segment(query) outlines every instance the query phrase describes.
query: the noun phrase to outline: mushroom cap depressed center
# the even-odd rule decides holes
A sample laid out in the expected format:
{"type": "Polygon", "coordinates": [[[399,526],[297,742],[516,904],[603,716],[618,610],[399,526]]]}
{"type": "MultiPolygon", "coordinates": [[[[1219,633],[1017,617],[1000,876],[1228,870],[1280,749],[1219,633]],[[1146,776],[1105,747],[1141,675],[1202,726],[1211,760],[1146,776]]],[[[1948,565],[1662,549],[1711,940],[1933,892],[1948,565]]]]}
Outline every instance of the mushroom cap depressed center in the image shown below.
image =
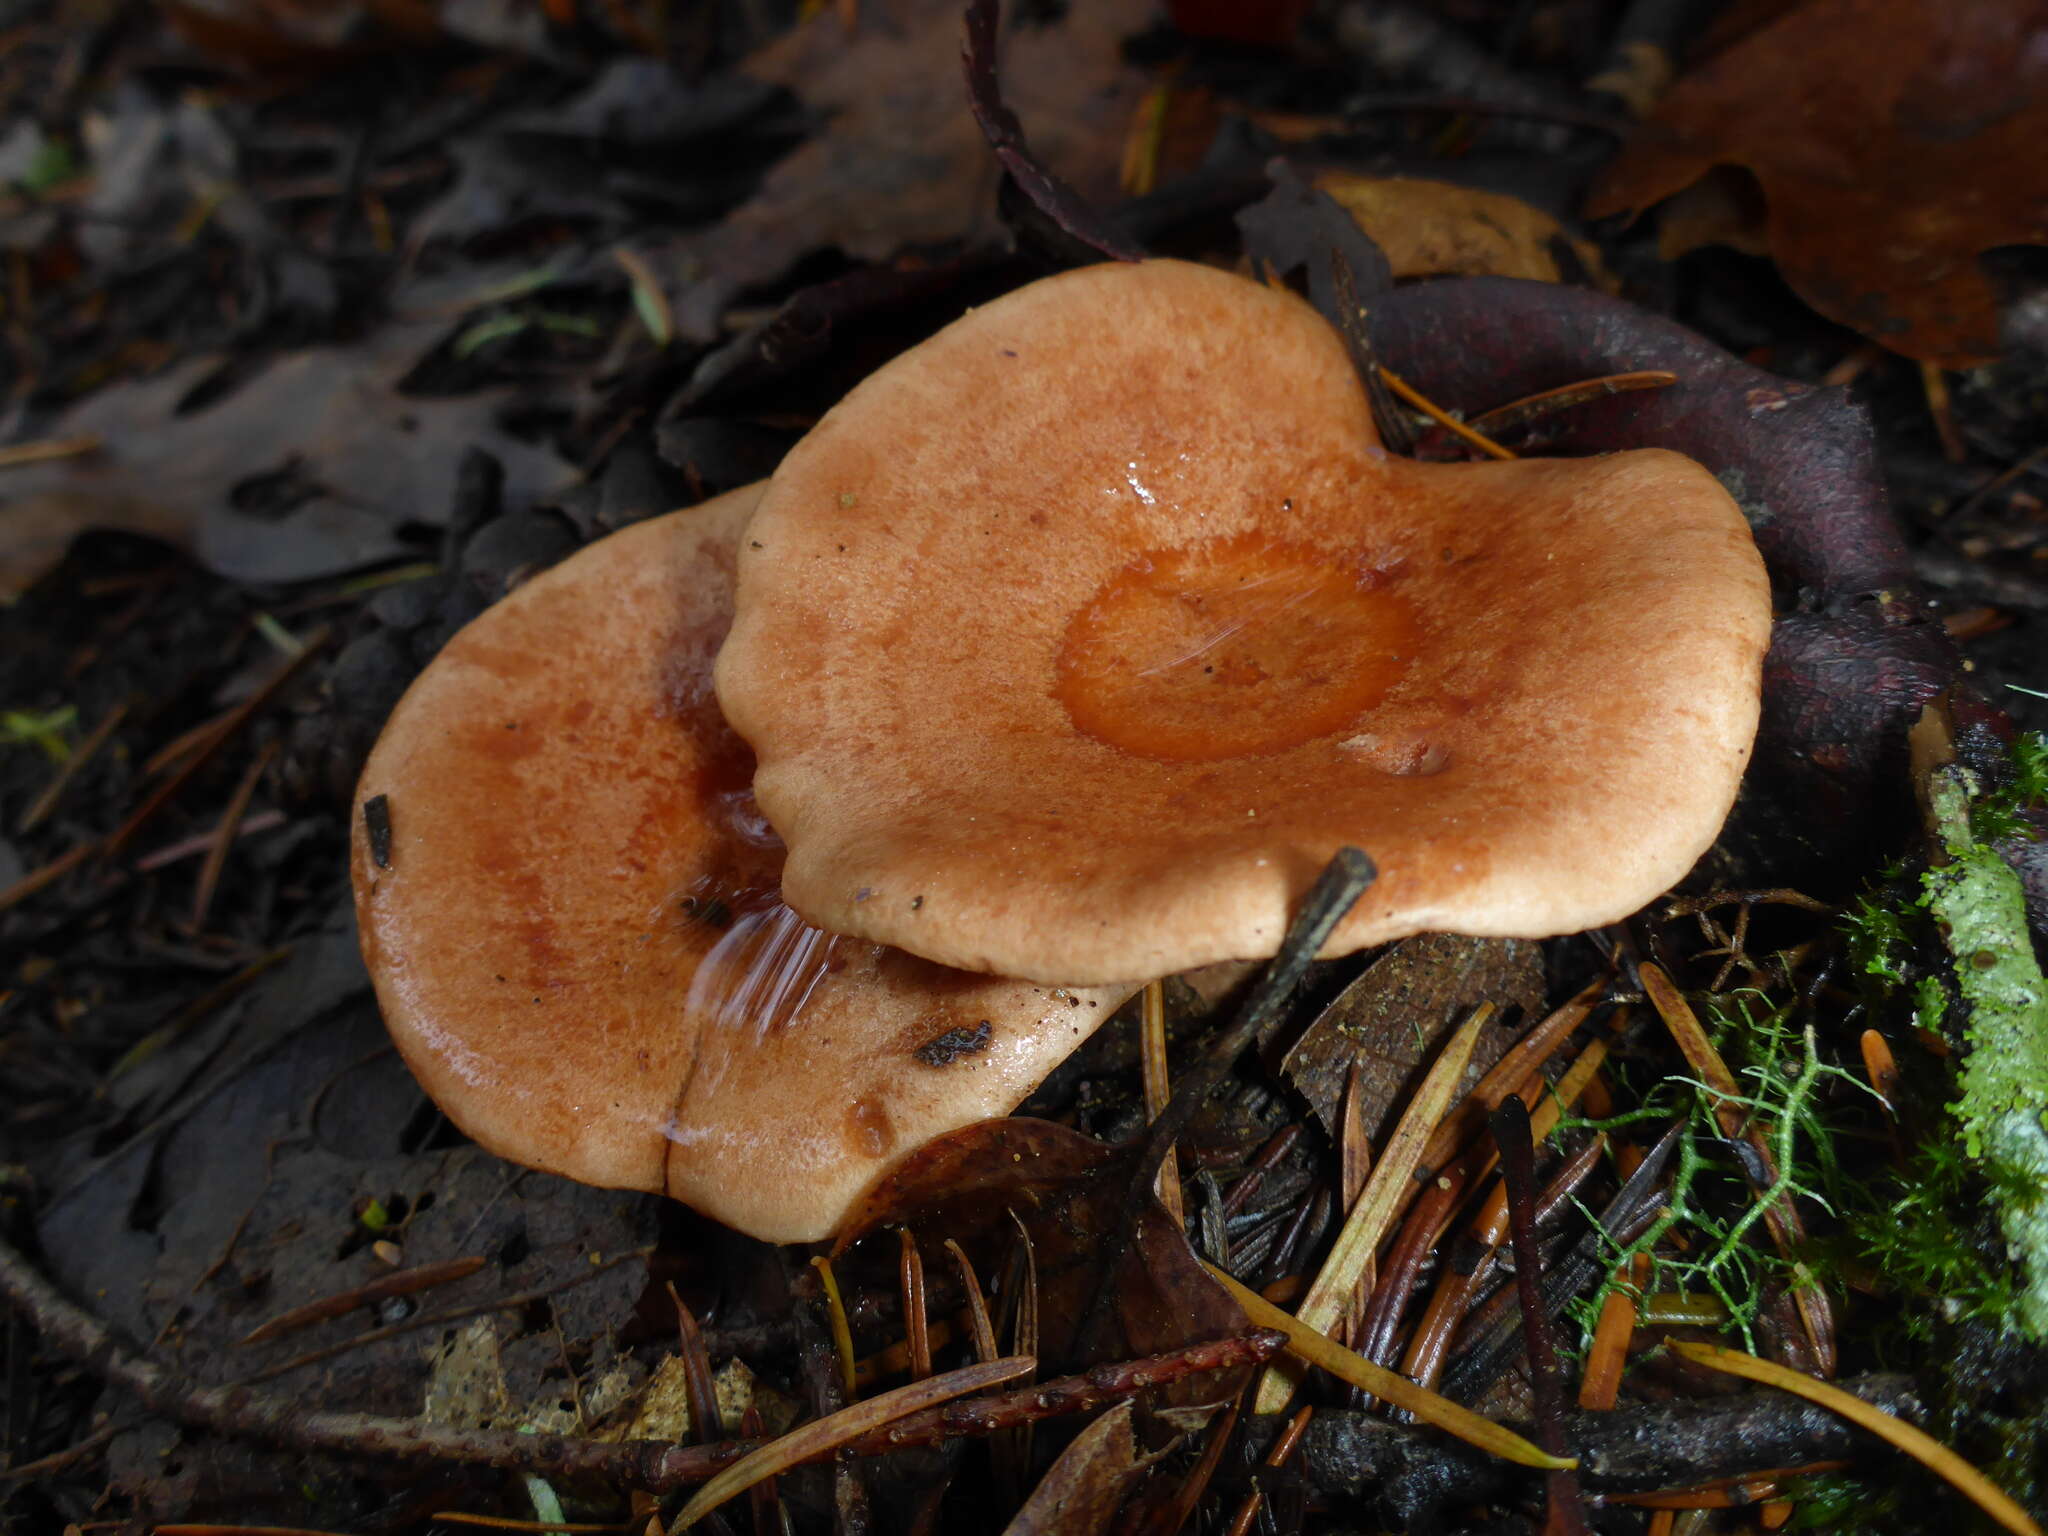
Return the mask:
{"type": "Polygon", "coordinates": [[[665,1193],[754,1236],[779,1242],[823,1239],[873,1181],[930,1137],[1012,1108],[1116,1006],[1121,990],[1056,988],[968,974],[807,927],[774,898],[783,851],[748,795],[752,757],[718,714],[709,669],[730,617],[733,556],[758,486],[606,537],[518,589],[451,639],[396,709],[361,776],[351,855],[361,942],[391,1034],[420,1082],[457,1124],[492,1152],[589,1183],[665,1193]]]}
{"type": "Polygon", "coordinates": [[[1381,873],[1324,951],[1335,955],[1423,930],[1537,938],[1618,920],[1679,880],[1718,833],[1750,755],[1771,616],[1767,578],[1740,510],[1706,468],[1668,451],[1480,464],[1422,464],[1384,452],[1345,345],[1295,297],[1200,265],[1156,261],[1084,269],[1039,281],[975,311],[873,374],[822,419],[775,472],[741,552],[735,621],[715,671],[725,715],[757,752],[757,801],[788,844],[783,897],[810,921],[967,969],[1095,983],[1274,953],[1293,906],[1339,846],[1362,846],[1381,873]]]}

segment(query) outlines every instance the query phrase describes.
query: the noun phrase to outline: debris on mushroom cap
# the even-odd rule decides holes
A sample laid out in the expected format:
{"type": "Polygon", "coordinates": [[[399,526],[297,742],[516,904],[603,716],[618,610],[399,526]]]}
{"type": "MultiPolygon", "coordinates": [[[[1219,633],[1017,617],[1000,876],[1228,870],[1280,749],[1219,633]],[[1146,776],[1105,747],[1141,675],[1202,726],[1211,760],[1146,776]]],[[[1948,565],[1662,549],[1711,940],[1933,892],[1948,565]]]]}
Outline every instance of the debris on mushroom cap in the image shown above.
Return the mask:
{"type": "Polygon", "coordinates": [[[871,376],[818,424],[775,473],[741,555],[736,620],[716,671],[726,715],[758,753],[756,796],[789,845],[783,896],[809,920],[964,968],[1100,982],[1273,953],[1291,905],[1341,844],[1365,848],[1381,875],[1327,947],[1333,955],[1421,930],[1535,938],[1619,919],[1679,879],[1710,844],[1732,802],[1753,738],[1770,616],[1766,577],[1739,508],[1701,465],[1656,449],[1577,461],[1424,465],[1384,453],[1344,344],[1293,296],[1204,267],[1163,261],[1091,268],[1043,280],[972,313],[871,376]]]}
{"type": "Polygon", "coordinates": [[[872,1180],[933,1135],[1010,1109],[1114,1008],[1121,991],[1056,989],[968,974],[806,927],[774,898],[783,852],[748,796],[752,757],[719,717],[708,670],[730,618],[733,551],[760,489],[749,486],[701,507],[630,527],[531,581],[455,636],[398,706],[361,777],[352,856],[361,942],[392,1034],[420,1082],[459,1126],[494,1153],[591,1183],[666,1193],[753,1235],[780,1242],[824,1238],[872,1180]]]}

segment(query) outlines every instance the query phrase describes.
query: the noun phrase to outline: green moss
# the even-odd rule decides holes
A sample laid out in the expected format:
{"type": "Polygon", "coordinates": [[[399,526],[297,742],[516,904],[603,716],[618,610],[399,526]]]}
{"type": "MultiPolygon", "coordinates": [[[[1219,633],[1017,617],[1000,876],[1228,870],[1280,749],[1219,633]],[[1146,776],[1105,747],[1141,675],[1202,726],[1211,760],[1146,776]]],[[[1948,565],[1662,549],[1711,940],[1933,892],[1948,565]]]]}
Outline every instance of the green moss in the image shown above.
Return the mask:
{"type": "MultiPolygon", "coordinates": [[[[1670,1078],[1652,1088],[1642,1109],[1602,1128],[1647,1117],[1687,1121],[1671,1170],[1663,1214],[1639,1239],[1613,1253],[1610,1277],[1627,1273],[1626,1259],[1640,1253],[1651,1255],[1650,1292],[1707,1293],[1719,1300],[1750,1351],[1756,1351],[1755,1319],[1780,1286],[1816,1283],[1804,1259],[1786,1260],[1765,1234],[1764,1215],[1788,1196],[1831,1212],[1841,1200],[1842,1180],[1836,1149],[1838,1130],[1823,1117],[1824,1090],[1832,1081],[1861,1089],[1860,1079],[1821,1056],[1814,1025],[1796,1021],[1794,1007],[1774,1005],[1760,993],[1742,991],[1695,1001],[1702,1023],[1739,1087],[1733,1096],[1693,1078],[1670,1078]],[[1776,1177],[1764,1191],[1752,1190],[1740,1161],[1744,1153],[1722,1135],[1718,1115],[1730,1104],[1741,1109],[1746,1120],[1765,1129],[1776,1177]],[[1685,1234],[1685,1249],[1659,1243],[1673,1230],[1685,1234]]],[[[1623,1281],[1614,1278],[1576,1310],[1588,1340],[1607,1290],[1623,1281]]]]}
{"type": "Polygon", "coordinates": [[[2034,840],[2038,833],[2022,814],[2048,805],[2048,739],[2038,734],[2025,734],[2017,737],[2011,748],[2008,783],[1977,794],[1970,808],[1970,831],[1974,841],[1988,844],[2010,836],[2034,840]]]}
{"type": "Polygon", "coordinates": [[[2011,1321],[2029,1338],[2048,1339],[2048,1078],[2048,986],[2033,953],[2020,880],[2003,860],[1975,837],[1976,780],[1965,769],[1952,765],[1936,769],[1928,781],[1930,816],[1949,858],[1924,877],[1924,904],[1952,960],[1951,981],[1961,1005],[1964,1054],[1954,1111],[1968,1157],[1982,1162],[2004,1235],[2022,1274],[2011,1321]]]}
{"type": "Polygon", "coordinates": [[[1902,1529],[1900,1489],[1876,1485],[1846,1474],[1836,1473],[1789,1479],[1783,1492],[1794,1500],[1793,1512],[1782,1531],[1825,1531],[1837,1536],[1892,1536],[1902,1529]]]}
{"type": "Polygon", "coordinates": [[[1908,914],[1899,910],[1897,903],[1874,894],[1858,898],[1845,917],[1842,925],[1847,936],[1851,962],[1859,974],[1894,984],[1906,983],[1914,943],[1907,926],[1908,914]]]}

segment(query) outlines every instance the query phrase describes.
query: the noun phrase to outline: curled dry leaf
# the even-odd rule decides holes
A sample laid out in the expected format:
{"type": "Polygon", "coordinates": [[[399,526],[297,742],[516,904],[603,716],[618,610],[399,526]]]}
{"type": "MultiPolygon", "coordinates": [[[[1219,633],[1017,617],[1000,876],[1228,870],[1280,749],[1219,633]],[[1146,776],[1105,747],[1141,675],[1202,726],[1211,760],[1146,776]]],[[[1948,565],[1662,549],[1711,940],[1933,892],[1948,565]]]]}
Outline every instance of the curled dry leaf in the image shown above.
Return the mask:
{"type": "Polygon", "coordinates": [[[1330,170],[1315,177],[1314,185],[1335,199],[1385,252],[1395,278],[1449,275],[1512,277],[1551,282],[1591,279],[1603,287],[1613,286],[1595,247],[1571,234],[1550,214],[1514,196],[1482,188],[1423,178],[1372,176],[1330,170]]]}
{"type": "Polygon", "coordinates": [[[1716,165],[1739,164],[1754,172],[1766,202],[1769,249],[1788,282],[1818,311],[1910,356],[1956,368],[1987,360],[1998,351],[1996,300],[1976,257],[1989,247],[2048,240],[2048,161],[2038,152],[2048,121],[2048,23],[2033,0],[1977,0],[1967,5],[1930,5],[1921,0],[1808,0],[1721,50],[1678,82],[1634,141],[1597,184],[1587,207],[1593,216],[1640,210],[1697,182],[1716,165]]]}

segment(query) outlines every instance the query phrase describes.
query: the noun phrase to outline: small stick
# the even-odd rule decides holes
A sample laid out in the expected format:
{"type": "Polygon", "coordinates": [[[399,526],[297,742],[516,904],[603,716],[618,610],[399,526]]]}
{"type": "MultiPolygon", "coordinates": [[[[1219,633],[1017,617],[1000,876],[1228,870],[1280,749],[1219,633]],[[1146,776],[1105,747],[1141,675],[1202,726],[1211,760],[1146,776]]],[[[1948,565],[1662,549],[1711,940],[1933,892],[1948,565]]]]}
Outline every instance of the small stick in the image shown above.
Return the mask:
{"type": "Polygon", "coordinates": [[[717,1473],[689,1500],[670,1528],[672,1534],[683,1532],[718,1506],[762,1480],[810,1460],[836,1456],[866,1434],[889,1427],[893,1422],[946,1399],[980,1391],[1035,1371],[1036,1361],[1022,1355],[974,1365],[904,1386],[855,1403],[798,1428],[745,1456],[717,1473]]]}
{"type": "Polygon", "coordinates": [[[1968,463],[1969,453],[1955,422],[1946,375],[1938,363],[1923,360],[1920,364],[1921,379],[1929,411],[1945,459],[1954,464],[1968,463]]]}
{"type": "Polygon", "coordinates": [[[82,456],[98,452],[103,442],[97,434],[85,434],[69,437],[36,440],[0,447],[0,469],[29,464],[82,456]]]}
{"type": "Polygon", "coordinates": [[[1126,136],[1118,179],[1125,194],[1133,198],[1149,195],[1155,188],[1173,86],[1163,79],[1148,90],[1135,109],[1126,136]]]}
{"type": "Polygon", "coordinates": [[[385,1299],[410,1294],[465,1278],[485,1266],[486,1260],[478,1255],[450,1261],[418,1266],[384,1275],[357,1287],[296,1307],[263,1323],[244,1336],[238,1343],[245,1346],[266,1342],[293,1331],[342,1316],[385,1299]]]}
{"type": "MultiPolygon", "coordinates": [[[[908,1335],[857,1361],[855,1376],[857,1388],[864,1391],[886,1378],[901,1374],[908,1374],[913,1364],[908,1335]]],[[[927,1325],[928,1347],[934,1351],[944,1349],[953,1341],[955,1330],[952,1323],[942,1319],[927,1325]]]]}
{"type": "Polygon", "coordinates": [[[1263,1181],[1264,1176],[1284,1158],[1298,1140],[1301,1133],[1301,1122],[1291,1122],[1273,1134],[1256,1155],[1245,1173],[1232,1187],[1222,1206],[1222,1214],[1227,1218],[1238,1215],[1263,1181]]]}
{"type": "Polygon", "coordinates": [[[1587,1354],[1578,1397],[1580,1408],[1604,1412],[1615,1407],[1619,1384],[1626,1362],[1627,1346],[1636,1326],[1637,1306],[1635,1296],[1648,1276],[1648,1254],[1637,1254],[1630,1266],[1630,1285],[1616,1284],[1604,1298],[1587,1354]]]}
{"type": "MultiPolygon", "coordinates": [[[[1522,1091],[1567,1038],[1594,1010],[1607,983],[1604,977],[1588,985],[1574,997],[1523,1033],[1440,1123],[1427,1142],[1419,1165],[1424,1171],[1443,1168],[1464,1144],[1480,1141],[1486,1118],[1509,1094],[1522,1091]]],[[[1535,1103],[1534,1094],[1524,1094],[1525,1102],[1535,1103]]]]}
{"type": "Polygon", "coordinates": [[[900,1246],[899,1275],[910,1375],[913,1381],[923,1380],[932,1374],[930,1334],[926,1306],[923,1264],[914,1235],[906,1225],[898,1229],[900,1246]]]}
{"type": "Polygon", "coordinates": [[[302,653],[285,661],[248,699],[231,710],[172,774],[164,780],[104,843],[103,853],[111,859],[188,784],[207,763],[324,650],[333,633],[329,626],[322,626],[306,639],[302,653]]]}
{"type": "Polygon", "coordinates": [[[68,787],[82,769],[105,745],[127,714],[132,701],[124,699],[110,710],[92,731],[66,759],[48,785],[25,812],[17,824],[17,832],[24,834],[34,829],[53,811],[68,787]]]}
{"type": "Polygon", "coordinates": [[[1796,1271],[1789,1291],[1819,1374],[1832,1377],[1837,1364],[1832,1305],[1823,1289],[1808,1276],[1802,1253],[1808,1236],[1789,1189],[1771,1198],[1773,1188],[1782,1181],[1777,1159],[1764,1129],[1750,1121],[1735,1080],[1682,995],[1659,967],[1647,962],[1638,968],[1643,989],[1699,1077],[1715,1095],[1714,1117],[1726,1139],[1744,1141],[1756,1154],[1756,1169],[1743,1162],[1744,1175],[1762,1206],[1762,1215],[1775,1247],[1796,1271]]]}
{"type": "Polygon", "coordinates": [[[518,1310],[543,1300],[551,1300],[562,1291],[595,1279],[623,1264],[650,1257],[653,1248],[631,1250],[574,1275],[570,1280],[473,1304],[418,1315],[303,1354],[243,1378],[241,1385],[249,1386],[350,1351],[411,1332],[503,1311],[518,1310]]]}
{"type": "MultiPolygon", "coordinates": [[[[1340,1208],[1348,1212],[1354,1206],[1369,1177],[1373,1160],[1371,1142],[1364,1123],[1363,1086],[1363,1064],[1355,1061],[1348,1074],[1341,1127],[1340,1208]]],[[[1368,1255],[1353,1291],[1342,1336],[1347,1342],[1355,1339],[1363,1321],[1365,1309],[1376,1282],[1376,1257],[1368,1255]]]]}
{"type": "Polygon", "coordinates": [[[985,1362],[999,1357],[995,1336],[978,1278],[966,1254],[955,1239],[947,1238],[945,1245],[960,1272],[974,1339],[977,1359],[985,1362]]]}
{"type": "Polygon", "coordinates": [[[1377,371],[1388,387],[1404,402],[1475,449],[1497,460],[1515,460],[1519,456],[1453,416],[1430,400],[1397,374],[1381,365],[1377,371]]]}
{"type": "Polygon", "coordinates": [[[1274,1247],[1265,1272],[1275,1284],[1288,1275],[1297,1253],[1305,1254],[1317,1244],[1330,1219],[1332,1204],[1331,1191],[1326,1183],[1318,1181],[1311,1197],[1300,1203],[1286,1231],[1274,1247]]]}
{"type": "Polygon", "coordinates": [[[1438,1174],[1420,1199],[1414,1203],[1389,1252],[1359,1333],[1350,1342],[1360,1354],[1378,1364],[1389,1364],[1398,1324],[1436,1242],[1439,1229],[1446,1224],[1469,1183],[1462,1171],[1438,1174]]]}
{"type": "MultiPolygon", "coordinates": [[[[1166,1036],[1163,983],[1156,980],[1146,986],[1141,995],[1141,1064],[1147,1121],[1156,1120],[1171,1098],[1166,1036]]],[[[1160,1200],[1177,1226],[1186,1226],[1177,1153],[1169,1147],[1155,1184],[1160,1200]]]]}
{"type": "Polygon", "coordinates": [[[1453,1247],[1452,1255],[1443,1267],[1437,1287],[1411,1337],[1400,1366],[1402,1374],[1425,1388],[1436,1389],[1454,1336],[1471,1299],[1493,1268],[1496,1250],[1491,1246],[1481,1248],[1462,1237],[1453,1247]]]}
{"type": "Polygon", "coordinates": [[[1894,1116],[1899,1076],[1895,1058],[1883,1035],[1875,1029],[1866,1029],[1859,1038],[1860,1049],[1872,1090],[1885,1110],[1888,1120],[1894,1116]]]}
{"type": "Polygon", "coordinates": [[[1149,1528],[1158,1536],[1179,1536],[1205,1494],[1240,1418],[1243,1394],[1241,1390],[1230,1402],[1219,1423],[1215,1424],[1197,1462],[1149,1528]]]}
{"type": "Polygon", "coordinates": [[[1678,374],[1662,370],[1640,370],[1605,375],[1535,393],[1473,417],[1469,425],[1476,431],[1495,437],[1524,427],[1540,417],[1619,393],[1670,387],[1678,383],[1678,374]]]}
{"type": "Polygon", "coordinates": [[[1087,1372],[976,1399],[950,1403],[900,1420],[851,1443],[846,1449],[853,1455],[880,1455],[899,1448],[968,1435],[981,1436],[1059,1416],[1090,1412],[1144,1391],[1191,1377],[1268,1361],[1286,1345],[1286,1335],[1276,1329],[1256,1329],[1139,1360],[1094,1366],[1087,1372]]]}
{"type": "MultiPolygon", "coordinates": [[[[1412,1177],[1423,1147],[1460,1082],[1482,1026],[1492,1014],[1492,1004],[1481,1004],[1446,1044],[1411,1101],[1357,1202],[1351,1209],[1331,1251],[1296,1314],[1303,1326],[1327,1334],[1345,1309],[1365,1258],[1374,1252],[1414,1190],[1412,1177]]],[[[1302,1373],[1271,1367],[1257,1389],[1253,1412],[1262,1414],[1282,1412],[1295,1390],[1302,1373]]]]}
{"type": "Polygon", "coordinates": [[[679,1354],[684,1369],[686,1397],[699,1444],[714,1444],[724,1437],[723,1425],[709,1359],[698,1323],[673,1282],[665,1284],[677,1315],[679,1354]]]}
{"type": "Polygon", "coordinates": [[[1830,1383],[1743,1352],[1710,1345],[1667,1339],[1666,1346],[1689,1361],[1788,1391],[1825,1408],[1880,1437],[1945,1480],[1997,1522],[2020,1536],[2043,1536],[2041,1528],[2026,1511],[1961,1456],[1916,1427],[1830,1383]]]}
{"type": "Polygon", "coordinates": [[[5,911],[57,881],[102,849],[102,842],[98,839],[89,839],[19,879],[12,885],[0,890],[0,911],[5,911]]]}
{"type": "Polygon", "coordinates": [[[824,1292],[835,1354],[839,1363],[843,1393],[849,1402],[855,1399],[858,1389],[857,1365],[848,1318],[838,1283],[829,1258],[822,1254],[813,1257],[810,1263],[820,1276],[824,1292]]]}
{"type": "Polygon", "coordinates": [[[263,777],[277,756],[280,743],[273,740],[263,748],[245,772],[232,795],[215,830],[195,886],[190,925],[195,934],[202,931],[230,850],[237,838],[250,803],[263,777]]]}
{"type": "MultiPolygon", "coordinates": [[[[1265,1460],[1266,1468],[1277,1470],[1292,1456],[1314,1413],[1313,1407],[1306,1405],[1299,1409],[1275,1441],[1265,1460]]],[[[1255,1486],[1242,1503],[1229,1529],[1229,1536],[1248,1536],[1263,1498],[1261,1491],[1255,1486]]]]}
{"type": "MultiPolygon", "coordinates": [[[[1556,1457],[1568,1454],[1559,1358],[1554,1332],[1540,1288],[1541,1258],[1535,1225],[1537,1190],[1534,1173],[1534,1146],[1527,1109],[1518,1098],[1509,1098],[1492,1115],[1489,1122],[1499,1148],[1502,1179],[1507,1188],[1511,1243],[1515,1257],[1515,1286],[1520,1299],[1539,1445],[1556,1457]]],[[[1574,1469],[1560,1468],[1546,1473],[1547,1505],[1546,1536],[1582,1536],[1585,1530],[1582,1498],[1574,1469]]]]}
{"type": "Polygon", "coordinates": [[[1170,1101],[1155,1119],[1136,1163],[1114,1231],[1118,1234],[1116,1251],[1105,1254],[1093,1294],[1075,1334],[1075,1353],[1085,1359],[1096,1350],[1096,1336],[1106,1315],[1112,1280],[1136,1231],[1144,1199],[1153,1187],[1166,1157],[1204,1103],[1245,1051],[1277,1028],[1292,993],[1336,927],[1377,878],[1377,867],[1361,849],[1340,847],[1305,897],[1273,961],[1267,966],[1230,1029],[1218,1039],[1195,1069],[1184,1074],[1170,1101]]]}
{"type": "MultiPolygon", "coordinates": [[[[207,853],[215,846],[218,831],[217,827],[166,844],[135,860],[133,867],[138,872],[152,872],[191,857],[207,853]]],[[[237,840],[257,835],[284,825],[288,818],[281,810],[268,809],[244,817],[236,831],[237,840]]]]}

